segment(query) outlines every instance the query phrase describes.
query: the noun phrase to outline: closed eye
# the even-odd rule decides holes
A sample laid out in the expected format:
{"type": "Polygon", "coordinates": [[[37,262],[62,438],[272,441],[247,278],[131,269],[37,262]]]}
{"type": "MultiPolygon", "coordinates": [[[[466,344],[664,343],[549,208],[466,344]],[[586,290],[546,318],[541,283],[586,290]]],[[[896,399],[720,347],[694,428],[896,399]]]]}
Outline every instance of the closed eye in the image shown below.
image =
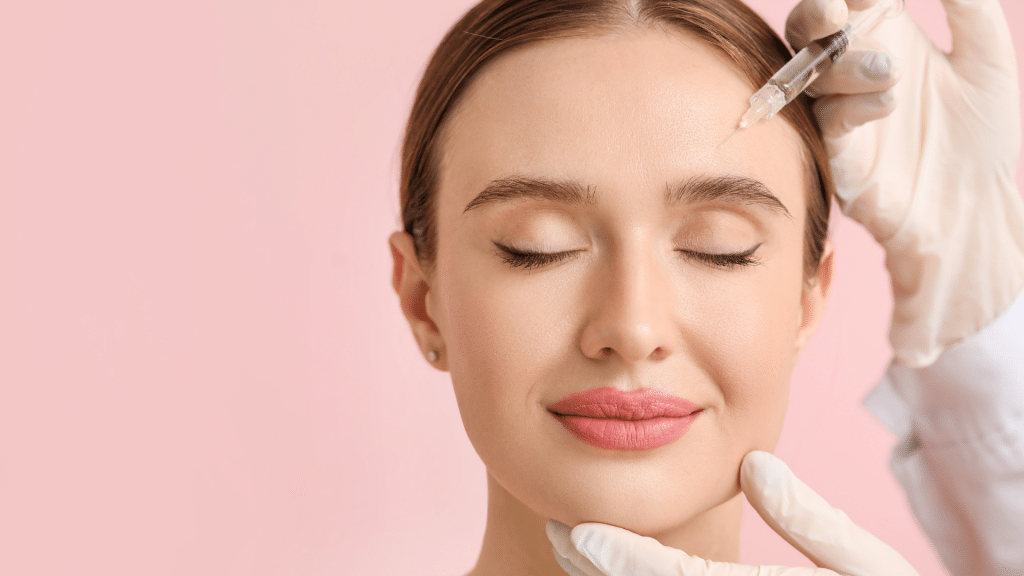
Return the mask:
{"type": "Polygon", "coordinates": [[[707,253],[689,250],[679,249],[677,251],[710,265],[723,268],[733,268],[737,266],[745,266],[760,265],[760,259],[753,255],[761,245],[760,243],[746,251],[735,253],[707,253]]]}
{"type": "MultiPolygon", "coordinates": [[[[578,251],[572,251],[553,253],[536,252],[517,250],[507,246],[494,242],[499,258],[511,267],[526,269],[545,266],[565,260],[578,251]]],[[[734,253],[708,253],[690,250],[680,249],[676,251],[707,264],[717,267],[730,269],[739,266],[750,266],[760,264],[760,259],[753,255],[761,245],[760,243],[750,249],[742,252],[734,253]]]]}
{"type": "Polygon", "coordinates": [[[534,267],[539,267],[558,262],[567,258],[578,251],[573,251],[554,253],[547,253],[523,251],[515,249],[493,242],[498,249],[497,254],[505,263],[514,268],[519,268],[528,269],[534,267]]]}

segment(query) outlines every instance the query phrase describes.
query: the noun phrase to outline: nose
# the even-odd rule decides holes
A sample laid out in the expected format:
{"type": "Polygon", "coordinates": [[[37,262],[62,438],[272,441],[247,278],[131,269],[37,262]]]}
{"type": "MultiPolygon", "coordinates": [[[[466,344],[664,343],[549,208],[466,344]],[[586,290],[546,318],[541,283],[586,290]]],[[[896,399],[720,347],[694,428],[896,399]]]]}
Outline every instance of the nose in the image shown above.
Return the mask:
{"type": "Polygon", "coordinates": [[[673,296],[667,265],[653,249],[636,249],[624,250],[608,262],[592,280],[590,313],[581,337],[581,350],[590,358],[605,360],[616,356],[629,365],[645,359],[659,360],[673,354],[680,336],[674,327],[672,306],[673,296]]]}

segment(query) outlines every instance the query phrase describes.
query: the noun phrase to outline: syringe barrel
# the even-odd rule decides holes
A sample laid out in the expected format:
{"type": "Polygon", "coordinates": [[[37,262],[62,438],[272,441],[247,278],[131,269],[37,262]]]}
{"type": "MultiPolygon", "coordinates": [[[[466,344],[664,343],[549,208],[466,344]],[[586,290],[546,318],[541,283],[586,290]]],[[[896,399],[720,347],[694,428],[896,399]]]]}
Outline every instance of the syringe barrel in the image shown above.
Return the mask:
{"type": "Polygon", "coordinates": [[[847,49],[854,39],[871,30],[888,15],[902,10],[904,0],[879,0],[868,9],[853,14],[843,29],[836,33],[811,43],[799,52],[769,80],[769,84],[777,86],[783,93],[788,104],[821,74],[828,70],[831,66],[847,49]]]}
{"type": "Polygon", "coordinates": [[[831,67],[832,63],[844,53],[849,45],[849,36],[847,32],[848,26],[834,34],[811,43],[799,52],[767,82],[776,86],[784,93],[786,104],[791,101],[822,73],[831,67]]]}

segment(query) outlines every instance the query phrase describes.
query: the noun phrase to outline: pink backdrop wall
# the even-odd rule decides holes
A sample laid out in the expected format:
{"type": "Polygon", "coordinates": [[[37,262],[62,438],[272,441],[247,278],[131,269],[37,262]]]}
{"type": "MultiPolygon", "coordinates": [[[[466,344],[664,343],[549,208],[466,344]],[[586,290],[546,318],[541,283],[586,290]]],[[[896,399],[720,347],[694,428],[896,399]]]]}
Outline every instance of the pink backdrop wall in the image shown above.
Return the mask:
{"type": "MultiPolygon", "coordinates": [[[[485,520],[485,473],[463,432],[447,375],[435,371],[420,357],[391,287],[387,235],[399,227],[396,175],[400,133],[419,73],[436,42],[472,1],[233,0],[161,2],[33,0],[0,6],[0,574],[28,576],[424,574],[458,576],[474,564],[485,520]]],[[[838,247],[837,281],[826,315],[794,378],[792,407],[778,452],[811,487],[906,556],[924,575],[942,573],[885,464],[894,438],[858,404],[884,368],[889,352],[885,337],[891,304],[880,250],[856,224],[841,218],[833,234],[838,247]]],[[[744,557],[748,562],[809,564],[750,513],[745,524],[744,557]]],[[[950,44],[938,0],[908,0],[909,9],[943,46],[950,44]]],[[[792,1],[760,0],[752,4],[779,30],[792,1]]],[[[1003,0],[1024,63],[1024,5],[1003,0]]]]}

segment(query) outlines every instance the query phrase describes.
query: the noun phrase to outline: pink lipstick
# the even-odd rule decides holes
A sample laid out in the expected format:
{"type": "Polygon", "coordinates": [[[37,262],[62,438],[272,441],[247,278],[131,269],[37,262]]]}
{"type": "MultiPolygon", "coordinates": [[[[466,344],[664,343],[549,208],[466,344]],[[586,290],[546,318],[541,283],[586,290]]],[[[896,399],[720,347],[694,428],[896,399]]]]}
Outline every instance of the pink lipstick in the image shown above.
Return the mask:
{"type": "Polygon", "coordinates": [[[689,401],[662,391],[643,389],[632,391],[623,391],[613,387],[602,387],[570,395],[546,407],[565,429],[578,439],[599,448],[631,451],[652,449],[669,443],[683,435],[702,411],[698,406],[689,401]]]}

